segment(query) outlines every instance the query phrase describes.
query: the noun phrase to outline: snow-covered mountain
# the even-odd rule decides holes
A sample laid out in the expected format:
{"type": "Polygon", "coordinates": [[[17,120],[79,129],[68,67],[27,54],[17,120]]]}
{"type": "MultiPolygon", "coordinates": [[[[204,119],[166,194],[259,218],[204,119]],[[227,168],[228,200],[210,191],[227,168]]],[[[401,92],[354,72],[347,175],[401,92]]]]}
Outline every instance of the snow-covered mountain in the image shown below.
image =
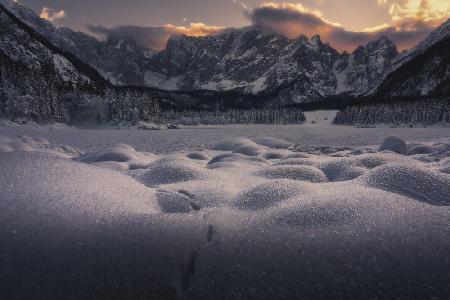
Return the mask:
{"type": "Polygon", "coordinates": [[[118,38],[111,35],[105,42],[83,33],[74,31],[68,28],[54,26],[49,22],[40,18],[30,9],[16,1],[8,0],[0,0],[18,17],[58,47],[77,56],[80,60],[94,67],[107,81],[119,85],[150,87],[171,91],[196,91],[200,90],[223,91],[233,91],[226,98],[235,97],[232,95],[256,96],[277,106],[296,103],[305,104],[342,96],[362,97],[374,95],[378,97],[383,93],[391,97],[436,94],[435,89],[441,89],[441,83],[447,81],[447,68],[442,66],[445,53],[438,54],[442,44],[450,35],[450,20],[437,29],[425,40],[416,47],[399,55],[395,44],[385,37],[359,47],[352,53],[340,53],[316,36],[310,39],[302,35],[292,40],[266,29],[252,26],[240,29],[229,30],[217,36],[195,37],[180,36],[172,37],[164,50],[157,52],[140,46],[130,38],[118,38]],[[420,67],[423,62],[426,67],[416,71],[422,73],[413,79],[405,79],[412,69],[420,67]],[[402,82],[400,91],[390,91],[393,82],[402,82]],[[425,64],[423,56],[431,51],[435,54],[428,54],[429,58],[425,64]]]}
{"type": "Polygon", "coordinates": [[[32,119],[39,122],[60,121],[66,122],[86,120],[92,121],[127,120],[131,121],[148,120],[157,112],[157,104],[150,92],[136,88],[115,87],[109,83],[93,68],[83,62],[69,52],[60,49],[28,25],[23,22],[0,3],[0,117],[32,119]]]}
{"type": "Polygon", "coordinates": [[[81,61],[71,53],[62,50],[56,47],[25,24],[2,6],[0,6],[0,24],[1,28],[0,43],[0,49],[5,57],[6,55],[17,64],[22,64],[29,69],[33,69],[38,72],[48,72],[51,67],[56,73],[50,75],[57,76],[61,82],[71,84],[84,84],[88,83],[97,84],[104,84],[105,80],[91,67],[81,61]]]}
{"type": "Polygon", "coordinates": [[[100,41],[94,37],[81,32],[77,32],[65,27],[56,27],[50,22],[37,16],[34,11],[22,4],[13,0],[0,0],[5,6],[19,18],[58,47],[75,55],[81,60],[95,68],[101,74],[113,84],[124,85],[143,86],[145,70],[141,67],[146,65],[146,60],[156,52],[152,50],[137,46],[135,42],[131,39],[119,39],[112,37],[105,41],[100,41]]]}
{"type": "Polygon", "coordinates": [[[347,92],[356,96],[362,95],[376,87],[387,73],[391,71],[392,65],[392,61],[397,57],[398,53],[395,44],[386,37],[383,37],[379,40],[371,42],[365,46],[360,46],[351,54],[343,53],[335,63],[334,71],[337,81],[337,85],[336,94],[347,92]]]}
{"type": "Polygon", "coordinates": [[[49,22],[40,18],[30,9],[14,1],[3,0],[16,15],[60,48],[75,54],[82,60],[96,68],[104,77],[115,84],[154,87],[169,90],[214,90],[219,91],[236,90],[245,94],[258,94],[273,95],[273,100],[279,104],[290,103],[310,103],[341,94],[352,95],[363,94],[377,86],[391,68],[392,61],[398,54],[395,45],[386,38],[381,39],[360,47],[351,54],[346,53],[340,54],[328,44],[322,42],[319,36],[308,39],[305,35],[292,40],[266,29],[251,26],[243,29],[229,30],[219,36],[195,37],[180,36],[171,38],[164,50],[157,52],[139,46],[131,39],[118,38],[111,36],[105,41],[100,41],[86,34],[54,26],[49,22]]]}
{"type": "Polygon", "coordinates": [[[238,89],[247,94],[270,93],[278,92],[278,96],[281,101],[288,100],[301,103],[317,100],[324,96],[334,93],[334,77],[332,72],[333,64],[339,54],[327,44],[323,44],[318,36],[310,42],[304,35],[293,41],[272,32],[259,28],[250,27],[230,32],[217,36],[210,36],[201,38],[181,36],[170,39],[165,50],[152,57],[148,66],[151,70],[146,73],[146,83],[150,86],[157,86],[167,89],[193,90],[197,89],[224,90],[238,89]]]}
{"type": "Polygon", "coordinates": [[[399,56],[399,60],[395,62],[393,70],[375,91],[373,99],[424,97],[438,97],[450,95],[450,19],[433,32],[422,42],[418,46],[399,56]]]}
{"type": "Polygon", "coordinates": [[[39,120],[60,120],[63,114],[60,104],[60,94],[83,90],[88,91],[100,90],[107,86],[107,82],[98,73],[95,69],[84,63],[73,55],[58,48],[44,38],[6,9],[0,4],[0,114],[12,117],[24,117],[39,120]]]}
{"type": "Polygon", "coordinates": [[[396,47],[387,37],[360,47],[351,54],[346,53],[340,54],[328,44],[322,42],[319,36],[313,36],[310,41],[305,35],[292,41],[280,35],[261,28],[249,27],[243,29],[231,31],[218,36],[210,36],[201,38],[184,36],[170,39],[166,49],[153,56],[148,67],[153,69],[146,74],[146,85],[169,89],[180,89],[184,90],[205,89],[219,90],[240,89],[244,92],[253,94],[274,92],[279,103],[307,103],[344,93],[354,95],[362,94],[378,85],[391,67],[391,62],[398,54],[396,47]]]}
{"type": "Polygon", "coordinates": [[[405,63],[413,59],[417,56],[425,52],[429,48],[437,43],[450,37],[450,19],[449,19],[435,30],[428,35],[426,39],[421,42],[415,47],[410,49],[403,52],[398,56],[396,58],[393,62],[393,70],[399,67],[405,63]]]}

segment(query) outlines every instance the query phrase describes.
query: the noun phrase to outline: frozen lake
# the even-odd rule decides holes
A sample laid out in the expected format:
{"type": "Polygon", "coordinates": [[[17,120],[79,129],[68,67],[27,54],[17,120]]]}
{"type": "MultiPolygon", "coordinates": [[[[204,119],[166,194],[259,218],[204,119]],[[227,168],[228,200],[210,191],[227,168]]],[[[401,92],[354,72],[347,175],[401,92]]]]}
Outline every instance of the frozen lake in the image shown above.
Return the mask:
{"type": "Polygon", "coordinates": [[[450,128],[357,128],[342,126],[331,126],[321,118],[323,123],[311,124],[309,120],[305,125],[280,126],[260,125],[250,125],[246,126],[240,125],[188,127],[176,130],[146,131],[131,129],[82,129],[68,128],[49,130],[48,128],[23,126],[19,127],[0,127],[0,135],[15,136],[21,135],[38,136],[48,139],[52,144],[70,145],[84,151],[95,151],[119,143],[124,143],[132,146],[140,151],[147,151],[157,153],[164,153],[180,151],[197,150],[208,147],[221,140],[233,138],[244,138],[255,139],[261,137],[273,137],[291,142],[310,145],[359,147],[373,145],[380,145],[385,138],[391,135],[400,137],[407,141],[427,142],[437,140],[450,138],[450,128]]]}

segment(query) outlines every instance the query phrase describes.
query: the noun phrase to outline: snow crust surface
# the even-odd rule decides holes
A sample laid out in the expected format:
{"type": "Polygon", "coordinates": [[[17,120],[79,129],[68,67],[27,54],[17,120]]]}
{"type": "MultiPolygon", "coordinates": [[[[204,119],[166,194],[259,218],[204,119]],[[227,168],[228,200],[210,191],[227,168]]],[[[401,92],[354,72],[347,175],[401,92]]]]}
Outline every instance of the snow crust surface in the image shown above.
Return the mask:
{"type": "Polygon", "coordinates": [[[46,138],[3,135],[0,139],[0,200],[0,232],[2,261],[6,262],[0,272],[7,288],[0,293],[8,299],[47,299],[75,297],[82,299],[115,298],[119,295],[132,299],[148,298],[155,299],[284,299],[304,295],[307,299],[340,298],[447,298],[450,294],[450,239],[450,140],[442,138],[438,141],[419,142],[390,137],[377,145],[356,147],[329,147],[306,145],[270,136],[227,138],[195,150],[150,153],[125,144],[110,145],[89,151],[51,143],[46,138]],[[57,282],[64,284],[64,290],[59,289],[57,282]]]}

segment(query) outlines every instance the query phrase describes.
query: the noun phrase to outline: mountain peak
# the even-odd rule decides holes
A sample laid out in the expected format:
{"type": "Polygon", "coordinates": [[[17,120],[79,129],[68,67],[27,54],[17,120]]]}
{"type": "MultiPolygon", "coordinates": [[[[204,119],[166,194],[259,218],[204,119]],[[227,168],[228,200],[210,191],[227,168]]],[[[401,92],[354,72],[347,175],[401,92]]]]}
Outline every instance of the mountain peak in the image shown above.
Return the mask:
{"type": "Polygon", "coordinates": [[[309,39],[306,35],[302,34],[299,36],[298,35],[297,41],[305,42],[309,42],[309,39]]]}
{"type": "Polygon", "coordinates": [[[321,45],[322,43],[320,35],[315,35],[311,38],[311,42],[315,45],[321,45]]]}
{"type": "Polygon", "coordinates": [[[352,53],[357,56],[362,54],[363,53],[372,53],[374,54],[378,52],[384,56],[386,56],[392,59],[399,55],[396,45],[386,36],[383,36],[377,40],[371,41],[365,45],[361,45],[352,53]]]}

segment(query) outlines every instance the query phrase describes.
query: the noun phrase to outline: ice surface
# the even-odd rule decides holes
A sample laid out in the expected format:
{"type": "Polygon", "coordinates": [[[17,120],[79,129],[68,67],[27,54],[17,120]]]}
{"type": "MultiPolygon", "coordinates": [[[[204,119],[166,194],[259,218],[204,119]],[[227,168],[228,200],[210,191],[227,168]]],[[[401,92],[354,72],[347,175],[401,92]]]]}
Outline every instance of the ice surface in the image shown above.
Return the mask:
{"type": "MultiPolygon", "coordinates": [[[[101,134],[92,138],[90,130],[14,128],[0,138],[0,247],[1,275],[7,288],[0,291],[1,299],[125,298],[134,299],[294,299],[301,295],[307,299],[362,298],[431,298],[446,299],[450,294],[450,239],[450,139],[438,129],[429,129],[429,136],[440,135],[439,139],[424,139],[425,130],[414,139],[385,137],[402,131],[387,129],[376,138],[354,135],[360,131],[350,130],[346,147],[301,144],[318,138],[286,127],[289,136],[269,134],[280,129],[264,127],[269,135],[261,135],[261,127],[230,127],[218,129],[199,128],[168,132],[145,132],[139,130],[93,131],[101,134]],[[376,140],[376,144],[361,143],[359,148],[351,144],[362,140],[376,140]],[[103,142],[103,135],[116,136],[122,139],[103,142]],[[165,141],[156,149],[154,143],[165,141]],[[236,138],[230,138],[234,129],[236,138]]],[[[314,132],[323,125],[306,125],[314,132]]]]}

